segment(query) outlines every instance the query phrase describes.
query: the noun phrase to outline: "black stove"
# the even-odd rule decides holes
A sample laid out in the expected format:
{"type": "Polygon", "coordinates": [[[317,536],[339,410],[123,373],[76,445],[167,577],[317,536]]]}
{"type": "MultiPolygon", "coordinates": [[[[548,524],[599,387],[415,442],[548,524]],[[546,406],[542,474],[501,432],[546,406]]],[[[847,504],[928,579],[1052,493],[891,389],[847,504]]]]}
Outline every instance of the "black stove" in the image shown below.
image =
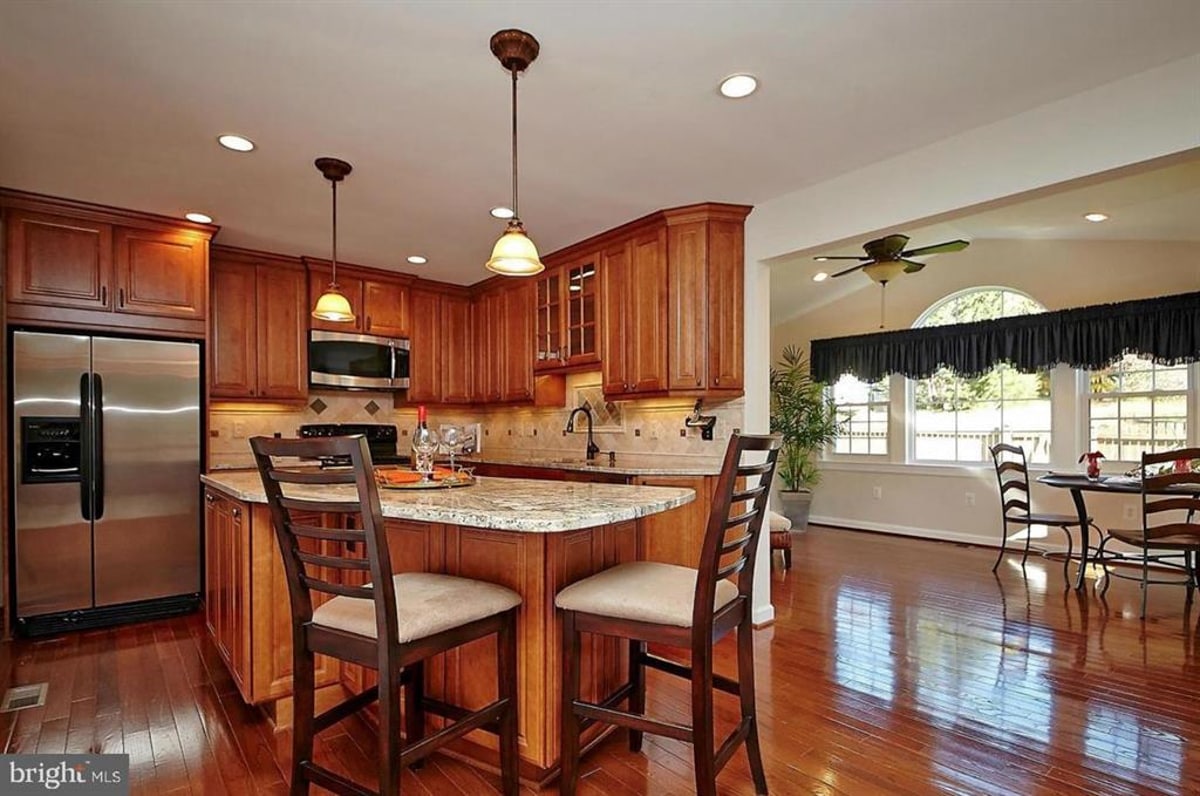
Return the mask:
{"type": "MultiPolygon", "coordinates": [[[[408,456],[402,456],[397,453],[398,431],[396,425],[386,424],[313,424],[300,426],[299,431],[300,438],[313,438],[362,435],[366,438],[373,464],[409,464],[412,459],[408,456]]],[[[321,467],[349,466],[349,457],[320,457],[321,467]]]]}

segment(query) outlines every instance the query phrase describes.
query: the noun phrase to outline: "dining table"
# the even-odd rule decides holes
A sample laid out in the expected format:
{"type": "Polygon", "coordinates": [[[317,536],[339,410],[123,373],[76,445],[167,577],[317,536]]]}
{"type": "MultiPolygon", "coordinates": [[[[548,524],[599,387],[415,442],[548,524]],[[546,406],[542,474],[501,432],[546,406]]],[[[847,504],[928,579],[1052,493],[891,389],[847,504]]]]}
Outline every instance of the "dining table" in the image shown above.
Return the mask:
{"type": "MultiPolygon", "coordinates": [[[[1085,585],[1086,568],[1089,561],[1089,527],[1096,527],[1091,525],[1083,492],[1096,492],[1114,494],[1141,494],[1143,490],[1141,477],[1134,475],[1104,475],[1094,478],[1078,473],[1051,473],[1036,478],[1037,482],[1049,487],[1069,490],[1077,513],[1081,529],[1082,545],[1080,560],[1075,588],[1082,591],[1085,585]]],[[[1152,493],[1159,494],[1181,491],[1178,487],[1169,487],[1152,493]]]]}
{"type": "Polygon", "coordinates": [[[1102,475],[1096,478],[1077,473],[1051,473],[1037,477],[1037,482],[1049,487],[1069,490],[1077,513],[1081,529],[1081,541],[1082,545],[1075,588],[1082,591],[1086,582],[1086,568],[1089,561],[1089,527],[1092,527],[1083,492],[1096,492],[1114,494],[1140,494],[1143,488],[1140,477],[1125,475],[1102,475]]]}

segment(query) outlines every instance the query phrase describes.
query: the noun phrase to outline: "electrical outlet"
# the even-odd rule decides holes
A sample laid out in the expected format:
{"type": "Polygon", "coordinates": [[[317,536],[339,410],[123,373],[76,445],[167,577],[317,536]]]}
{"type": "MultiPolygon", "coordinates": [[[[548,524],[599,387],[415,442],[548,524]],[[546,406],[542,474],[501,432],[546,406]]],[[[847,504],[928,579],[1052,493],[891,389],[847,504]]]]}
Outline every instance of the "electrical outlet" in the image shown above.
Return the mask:
{"type": "Polygon", "coordinates": [[[974,507],[976,504],[976,496],[974,492],[965,492],[965,502],[968,507],[974,507]]]}
{"type": "Polygon", "coordinates": [[[244,421],[235,421],[233,425],[233,437],[236,439],[244,439],[246,436],[246,429],[244,421]]]}
{"type": "Polygon", "coordinates": [[[880,500],[882,497],[882,487],[878,485],[872,487],[872,496],[874,500],[880,500]]]}
{"type": "Polygon", "coordinates": [[[1123,507],[1123,519],[1128,520],[1136,520],[1136,508],[1133,504],[1128,504],[1123,507]]]}

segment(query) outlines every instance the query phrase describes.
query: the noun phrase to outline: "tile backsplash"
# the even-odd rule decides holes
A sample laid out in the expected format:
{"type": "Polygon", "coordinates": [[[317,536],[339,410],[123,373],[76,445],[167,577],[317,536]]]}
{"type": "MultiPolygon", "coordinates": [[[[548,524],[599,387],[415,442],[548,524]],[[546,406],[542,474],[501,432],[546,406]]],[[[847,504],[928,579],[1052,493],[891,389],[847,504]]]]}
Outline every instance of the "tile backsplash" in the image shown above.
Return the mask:
{"type": "MultiPolygon", "coordinates": [[[[683,421],[692,411],[693,401],[686,399],[654,399],[618,402],[599,406],[599,373],[586,373],[567,376],[567,406],[562,408],[507,407],[477,408],[430,407],[429,424],[481,422],[483,430],[482,449],[484,453],[517,452],[528,454],[583,454],[587,426],[582,416],[577,419],[574,433],[563,432],[570,412],[583,399],[592,404],[598,419],[595,440],[602,451],[707,458],[721,456],[734,429],[742,426],[744,402],[741,398],[721,403],[706,401],[700,412],[716,416],[713,441],[701,440],[700,430],[686,428],[683,421]]],[[[395,423],[401,431],[400,448],[406,447],[408,431],[416,424],[416,405],[393,409],[391,395],[363,392],[313,391],[303,411],[264,411],[247,404],[210,410],[209,459],[213,468],[254,466],[246,440],[251,436],[279,434],[286,437],[295,436],[300,425],[315,423],[395,423]]]]}

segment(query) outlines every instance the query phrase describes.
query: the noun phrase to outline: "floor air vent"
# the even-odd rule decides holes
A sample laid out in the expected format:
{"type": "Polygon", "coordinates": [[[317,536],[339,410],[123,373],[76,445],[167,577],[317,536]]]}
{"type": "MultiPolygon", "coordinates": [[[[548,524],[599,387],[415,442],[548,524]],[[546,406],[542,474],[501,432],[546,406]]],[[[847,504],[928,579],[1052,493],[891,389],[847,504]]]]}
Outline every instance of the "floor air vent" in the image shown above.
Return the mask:
{"type": "Polygon", "coordinates": [[[19,686],[7,690],[0,701],[0,713],[10,712],[44,705],[48,686],[47,682],[29,685],[19,686]]]}

